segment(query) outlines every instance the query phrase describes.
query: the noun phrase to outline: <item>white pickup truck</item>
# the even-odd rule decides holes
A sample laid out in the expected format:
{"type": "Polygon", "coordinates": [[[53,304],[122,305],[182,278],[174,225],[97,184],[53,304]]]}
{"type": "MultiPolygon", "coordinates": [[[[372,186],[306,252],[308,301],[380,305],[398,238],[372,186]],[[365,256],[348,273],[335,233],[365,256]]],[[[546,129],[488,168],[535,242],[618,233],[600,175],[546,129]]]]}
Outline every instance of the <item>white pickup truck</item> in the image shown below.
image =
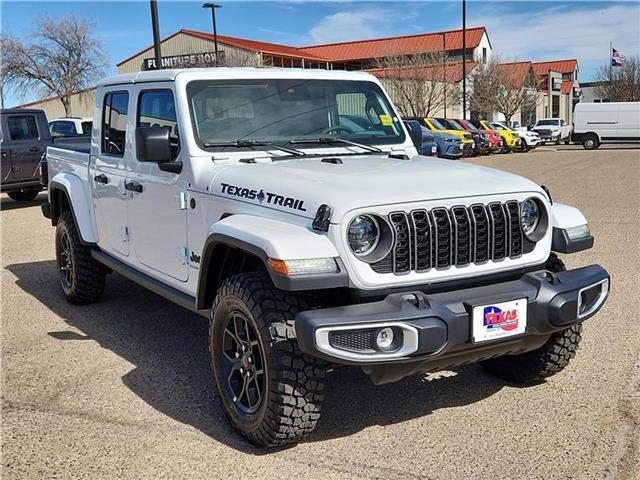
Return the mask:
{"type": "Polygon", "coordinates": [[[107,78],[98,85],[90,151],[47,148],[48,200],[42,210],[56,228],[56,253],[61,289],[69,302],[82,305],[100,299],[107,274],[115,271],[160,295],[208,318],[211,364],[222,405],[234,425],[252,442],[265,447],[294,442],[311,432],[319,419],[326,373],[338,365],[360,366],[376,384],[396,381],[410,375],[477,362],[499,377],[524,384],[537,382],[564,369],[577,350],[583,322],[601,308],[609,293],[609,274],[597,264],[567,271],[555,252],[572,253],[593,246],[585,217],[575,208],[553,202],[547,189],[521,177],[488,168],[416,155],[422,136],[418,123],[404,123],[376,78],[366,73],[313,70],[212,68],[142,72],[107,78]]]}
{"type": "Polygon", "coordinates": [[[571,126],[564,121],[564,119],[554,118],[545,118],[543,119],[539,119],[533,127],[532,130],[540,135],[541,143],[553,142],[558,146],[561,142],[570,143],[571,126]]]}

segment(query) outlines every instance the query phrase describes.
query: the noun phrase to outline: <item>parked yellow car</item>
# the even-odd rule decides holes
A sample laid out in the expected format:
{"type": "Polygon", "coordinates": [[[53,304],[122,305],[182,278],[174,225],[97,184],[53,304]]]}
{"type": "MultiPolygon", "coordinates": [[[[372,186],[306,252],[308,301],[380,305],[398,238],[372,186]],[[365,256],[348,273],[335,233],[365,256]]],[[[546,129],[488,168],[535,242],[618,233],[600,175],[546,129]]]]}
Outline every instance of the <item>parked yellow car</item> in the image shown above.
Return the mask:
{"type": "Polygon", "coordinates": [[[463,150],[463,156],[471,156],[474,152],[475,143],[472,137],[471,133],[465,131],[450,129],[448,129],[435,119],[433,118],[422,118],[424,126],[433,131],[455,135],[461,139],[463,150]]]}
{"type": "Polygon", "coordinates": [[[519,150],[521,140],[518,133],[516,131],[512,130],[505,126],[498,123],[490,122],[486,120],[480,120],[480,124],[486,129],[496,130],[504,141],[504,146],[507,151],[515,151],[519,150]]]}

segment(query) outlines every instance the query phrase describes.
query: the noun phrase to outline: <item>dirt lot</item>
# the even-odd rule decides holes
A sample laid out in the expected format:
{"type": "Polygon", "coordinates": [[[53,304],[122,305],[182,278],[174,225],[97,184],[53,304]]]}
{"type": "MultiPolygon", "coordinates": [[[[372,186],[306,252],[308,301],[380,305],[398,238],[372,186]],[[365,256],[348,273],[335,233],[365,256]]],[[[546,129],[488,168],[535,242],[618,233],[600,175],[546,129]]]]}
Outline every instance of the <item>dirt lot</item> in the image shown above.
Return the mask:
{"type": "Polygon", "coordinates": [[[549,186],[555,201],[579,206],[588,217],[597,242],[591,251],[564,257],[569,268],[599,262],[612,273],[612,294],[603,312],[587,322],[580,352],[567,370],[541,385],[521,389],[503,383],[474,366],[404,380],[395,384],[375,388],[359,370],[341,369],[330,374],[323,417],[315,435],[305,443],[281,451],[260,452],[243,441],[229,426],[214,394],[207,357],[205,320],[165,301],[117,275],[108,276],[106,297],[97,305],[73,308],[64,301],[57,285],[53,247],[54,231],[41,215],[38,201],[20,205],[2,196],[2,478],[269,478],[461,479],[466,478],[625,479],[640,478],[640,240],[640,150],[548,151],[485,158],[473,162],[517,172],[549,186]]]}

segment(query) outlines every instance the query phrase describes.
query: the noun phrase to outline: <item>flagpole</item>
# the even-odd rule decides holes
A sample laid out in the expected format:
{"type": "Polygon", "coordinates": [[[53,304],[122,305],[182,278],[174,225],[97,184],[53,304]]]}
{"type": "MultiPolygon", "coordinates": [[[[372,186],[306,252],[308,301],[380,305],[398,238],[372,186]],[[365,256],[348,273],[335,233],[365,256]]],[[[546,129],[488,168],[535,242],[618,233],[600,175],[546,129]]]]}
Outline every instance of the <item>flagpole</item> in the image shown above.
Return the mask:
{"type": "Polygon", "coordinates": [[[610,76],[609,74],[610,89],[611,91],[612,83],[612,77],[613,57],[613,53],[612,42],[610,42],[609,57],[609,64],[610,76]]]}

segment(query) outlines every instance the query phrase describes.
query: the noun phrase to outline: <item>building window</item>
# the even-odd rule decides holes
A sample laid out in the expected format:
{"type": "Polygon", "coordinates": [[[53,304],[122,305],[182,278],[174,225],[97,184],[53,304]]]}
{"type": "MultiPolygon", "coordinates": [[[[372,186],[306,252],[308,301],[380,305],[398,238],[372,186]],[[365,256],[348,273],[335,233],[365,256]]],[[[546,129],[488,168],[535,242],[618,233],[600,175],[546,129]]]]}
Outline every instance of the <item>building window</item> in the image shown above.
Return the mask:
{"type": "Polygon", "coordinates": [[[179,152],[179,138],[175,104],[172,90],[154,90],[140,92],[138,103],[138,109],[137,126],[142,127],[165,127],[169,130],[169,134],[172,151],[172,159],[176,158],[179,152]]]}
{"type": "Polygon", "coordinates": [[[483,47],[482,52],[482,63],[486,63],[487,61],[487,48],[485,47],[483,47]]]}
{"type": "Polygon", "coordinates": [[[129,97],[128,92],[110,92],[105,97],[103,108],[103,124],[102,153],[109,155],[119,156],[123,156],[125,151],[127,118],[128,110],[128,101],[129,97]]]}
{"type": "Polygon", "coordinates": [[[558,96],[553,96],[552,99],[552,118],[559,118],[560,114],[560,97],[558,96]]]}

